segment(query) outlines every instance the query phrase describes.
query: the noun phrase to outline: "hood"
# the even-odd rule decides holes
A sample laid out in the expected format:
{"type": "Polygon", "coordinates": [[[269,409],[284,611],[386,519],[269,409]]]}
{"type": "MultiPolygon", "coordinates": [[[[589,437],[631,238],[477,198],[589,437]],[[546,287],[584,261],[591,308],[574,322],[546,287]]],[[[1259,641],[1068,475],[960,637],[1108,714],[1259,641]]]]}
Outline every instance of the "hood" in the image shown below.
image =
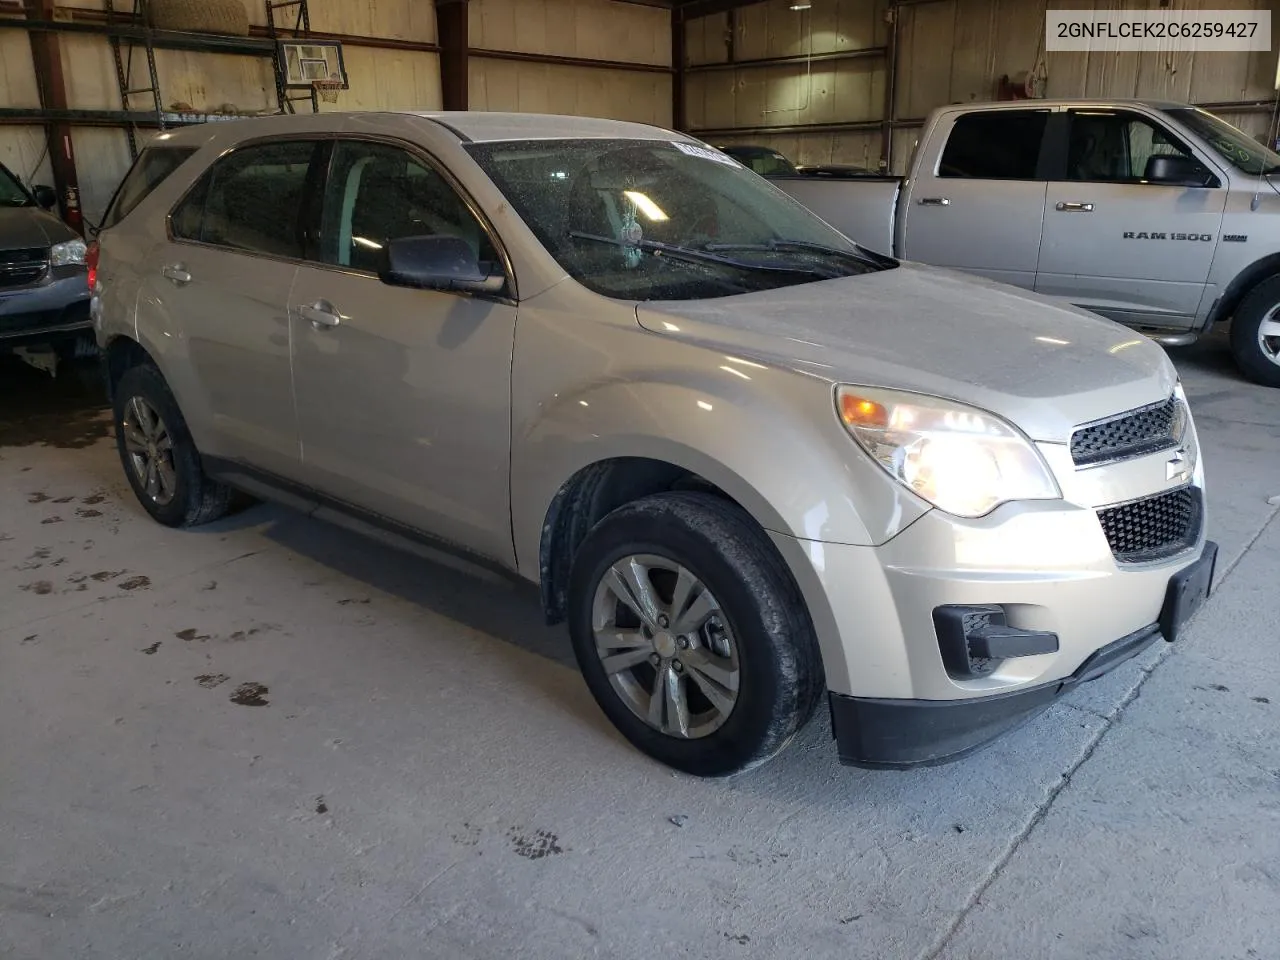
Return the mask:
{"type": "Polygon", "coordinates": [[[0,250],[21,248],[44,247],[76,237],[75,233],[57,218],[36,207],[0,207],[0,250]]]}
{"type": "Polygon", "coordinates": [[[636,312],[643,328],[838,382],[899,389],[957,400],[1002,415],[1036,441],[1067,442],[1075,426],[1168,398],[1178,378],[1162,348],[1138,333],[1084,311],[1009,286],[932,267],[903,263],[897,269],[725,298],[640,305],[636,312]]]}

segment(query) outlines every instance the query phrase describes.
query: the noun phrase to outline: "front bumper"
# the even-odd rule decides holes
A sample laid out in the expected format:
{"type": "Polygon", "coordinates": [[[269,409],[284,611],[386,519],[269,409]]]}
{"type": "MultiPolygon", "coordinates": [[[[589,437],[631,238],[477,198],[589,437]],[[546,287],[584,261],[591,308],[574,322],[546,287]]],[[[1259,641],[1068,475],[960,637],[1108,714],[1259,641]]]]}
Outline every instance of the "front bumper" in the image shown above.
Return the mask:
{"type": "Polygon", "coordinates": [[[0,288],[0,346],[14,346],[34,342],[47,342],[74,336],[93,329],[89,306],[90,297],[85,270],[76,268],[52,268],[38,284],[20,288],[0,288]]]}

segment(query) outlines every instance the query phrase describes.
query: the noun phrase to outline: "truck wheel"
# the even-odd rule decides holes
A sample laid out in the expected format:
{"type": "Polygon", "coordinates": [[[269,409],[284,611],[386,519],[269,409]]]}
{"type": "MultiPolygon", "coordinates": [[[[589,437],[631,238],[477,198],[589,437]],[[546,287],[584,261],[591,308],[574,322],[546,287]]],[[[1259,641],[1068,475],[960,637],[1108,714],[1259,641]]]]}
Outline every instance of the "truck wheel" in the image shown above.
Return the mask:
{"type": "Polygon", "coordinates": [[[1230,334],[1231,349],[1236,363],[1249,379],[1264,386],[1280,387],[1280,276],[1266,280],[1253,289],[1240,304],[1233,317],[1230,334]]]}
{"type": "Polygon", "coordinates": [[[118,450],[127,477],[140,503],[153,518],[164,525],[178,527],[199,525],[216,519],[228,513],[232,499],[231,488],[210,479],[203,472],[199,455],[175,400],[160,372],[149,363],[126,370],[115,389],[114,414],[118,450]]]}
{"type": "Polygon", "coordinates": [[[725,776],[759,765],[782,749],[810,717],[825,688],[817,640],[800,591],[763,531],[737,506],[711,494],[672,491],[626,504],[604,518],[587,536],[574,558],[569,594],[570,632],[576,656],[589,688],[605,714],[634,746],[671,767],[699,776],[725,776]]]}

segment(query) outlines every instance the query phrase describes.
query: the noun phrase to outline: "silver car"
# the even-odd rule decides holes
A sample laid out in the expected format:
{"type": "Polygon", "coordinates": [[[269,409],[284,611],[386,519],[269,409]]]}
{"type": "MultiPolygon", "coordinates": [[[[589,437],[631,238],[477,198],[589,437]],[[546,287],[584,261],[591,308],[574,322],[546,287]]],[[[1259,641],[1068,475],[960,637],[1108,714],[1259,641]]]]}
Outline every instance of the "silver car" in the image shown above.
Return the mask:
{"type": "Polygon", "coordinates": [[[720,151],[670,130],[606,120],[495,114],[364,113],[282,117],[196,127],[162,135],[138,161],[166,172],[101,234],[93,313],[112,389],[120,458],[142,505],[158,522],[183,527],[226,512],[233,487],[290,503],[352,527],[435,544],[540,584],[547,619],[565,621],[585,679],[605,714],[642,751],[682,771],[719,776],[751,768],[782,749],[826,697],[841,760],[866,767],[929,764],[966,754],[1159,638],[1172,640],[1209,591],[1217,548],[1206,540],[1202,467],[1195,429],[1176,372],[1159,347],[1119,325],[1008,287],[866,252],[720,151]]]}

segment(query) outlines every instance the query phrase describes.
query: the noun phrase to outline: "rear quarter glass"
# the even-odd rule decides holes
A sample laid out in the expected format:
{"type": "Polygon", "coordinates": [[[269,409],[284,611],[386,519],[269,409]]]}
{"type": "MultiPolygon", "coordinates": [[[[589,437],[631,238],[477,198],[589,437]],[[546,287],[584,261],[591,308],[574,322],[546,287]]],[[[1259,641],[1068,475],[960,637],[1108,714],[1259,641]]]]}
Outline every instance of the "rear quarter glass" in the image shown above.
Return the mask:
{"type": "Polygon", "coordinates": [[[119,223],[188,158],[196,152],[196,148],[172,146],[149,146],[139,156],[122,181],[115,193],[101,224],[101,229],[109,228],[119,223]]]}

